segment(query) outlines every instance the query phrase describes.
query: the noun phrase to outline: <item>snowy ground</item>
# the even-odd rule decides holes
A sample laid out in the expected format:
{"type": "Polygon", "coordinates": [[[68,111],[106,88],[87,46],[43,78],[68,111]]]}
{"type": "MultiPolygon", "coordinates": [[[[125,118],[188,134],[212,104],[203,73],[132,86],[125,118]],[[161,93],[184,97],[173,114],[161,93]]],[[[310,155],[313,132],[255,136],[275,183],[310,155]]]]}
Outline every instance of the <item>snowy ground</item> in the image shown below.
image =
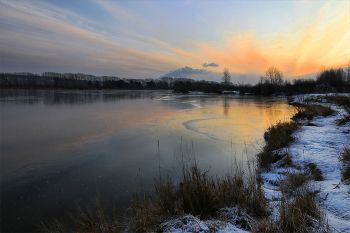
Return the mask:
{"type": "MultiPolygon", "coordinates": [[[[292,157],[294,163],[302,167],[311,162],[317,164],[318,168],[322,171],[324,177],[324,181],[312,181],[310,182],[314,189],[319,191],[318,196],[321,203],[326,214],[331,231],[336,232],[350,232],[350,185],[346,185],[341,182],[340,164],[339,155],[345,145],[349,145],[350,141],[350,122],[343,126],[337,126],[334,120],[342,118],[346,113],[345,110],[332,104],[322,103],[322,104],[331,106],[338,114],[326,117],[317,117],[312,120],[313,126],[308,126],[304,125],[300,131],[294,133],[294,137],[298,140],[287,148],[280,149],[280,151],[287,151],[292,157]]],[[[213,220],[205,221],[201,221],[197,218],[192,216],[186,216],[180,219],[172,220],[163,224],[163,229],[168,232],[246,232],[240,224],[242,218],[249,219],[249,216],[243,216],[234,209],[228,209],[224,212],[226,217],[226,221],[213,220]]],[[[291,170],[294,168],[278,168],[278,164],[275,164],[269,172],[262,174],[264,185],[265,195],[270,201],[271,206],[278,206],[279,198],[281,194],[279,190],[279,183],[287,169],[291,170]]],[[[302,100],[313,95],[303,95],[295,98],[294,102],[302,102],[302,100]]],[[[276,207],[273,212],[277,213],[276,207]]]]}
{"type": "MultiPolygon", "coordinates": [[[[347,113],[345,110],[332,104],[330,106],[337,111],[336,115],[325,117],[318,117],[311,121],[316,126],[302,126],[302,130],[293,134],[298,140],[287,148],[282,149],[292,155],[293,162],[297,163],[302,167],[311,162],[317,164],[319,169],[323,172],[324,181],[314,181],[310,183],[315,189],[320,191],[319,196],[320,200],[324,202],[324,207],[331,229],[335,232],[350,232],[350,185],[346,185],[341,182],[341,179],[339,155],[345,145],[349,145],[350,141],[350,122],[343,126],[337,126],[335,120],[340,118],[347,113]]],[[[276,166],[268,173],[261,174],[264,180],[264,188],[266,192],[266,196],[271,200],[276,200],[280,194],[278,190],[279,179],[283,178],[281,174],[285,172],[285,168],[278,168],[276,166]]],[[[309,96],[302,96],[299,100],[309,96]]],[[[330,105],[324,102],[323,105],[330,105]]]]}

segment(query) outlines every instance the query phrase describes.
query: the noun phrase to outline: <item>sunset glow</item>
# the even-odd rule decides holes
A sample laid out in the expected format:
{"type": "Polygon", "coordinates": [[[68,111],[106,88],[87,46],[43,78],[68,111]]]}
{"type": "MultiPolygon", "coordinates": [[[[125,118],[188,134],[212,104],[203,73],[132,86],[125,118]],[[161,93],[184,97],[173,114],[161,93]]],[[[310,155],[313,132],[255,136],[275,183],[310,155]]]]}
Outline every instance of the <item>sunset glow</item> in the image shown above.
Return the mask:
{"type": "Polygon", "coordinates": [[[14,1],[0,0],[0,56],[1,72],[16,72],[25,71],[37,73],[48,71],[58,72],[87,73],[97,75],[113,75],[124,78],[159,78],[173,70],[189,67],[193,69],[204,69],[200,74],[188,74],[188,78],[212,80],[217,81],[221,79],[223,68],[228,68],[233,75],[233,82],[256,82],[259,76],[271,65],[278,67],[288,79],[309,74],[311,78],[324,67],[343,67],[348,64],[350,57],[350,1],[207,1],[86,1],[14,1]],[[204,63],[215,63],[219,66],[202,67],[204,63]]]}

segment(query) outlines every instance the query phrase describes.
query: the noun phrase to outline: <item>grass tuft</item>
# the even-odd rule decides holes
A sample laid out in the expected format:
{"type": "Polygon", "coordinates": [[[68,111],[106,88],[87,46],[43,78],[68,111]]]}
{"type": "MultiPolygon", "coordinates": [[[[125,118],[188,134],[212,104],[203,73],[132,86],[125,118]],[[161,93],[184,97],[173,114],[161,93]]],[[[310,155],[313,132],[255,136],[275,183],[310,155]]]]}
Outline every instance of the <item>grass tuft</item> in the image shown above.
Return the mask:
{"type": "Polygon", "coordinates": [[[347,124],[349,121],[350,123],[350,115],[346,115],[348,116],[344,116],[343,118],[336,120],[337,125],[340,126],[347,124]]]}
{"type": "Polygon", "coordinates": [[[350,98],[348,96],[335,94],[336,95],[329,95],[325,97],[326,101],[331,103],[335,103],[340,106],[344,106],[348,108],[350,108],[350,98]]]}
{"type": "Polygon", "coordinates": [[[93,207],[89,208],[85,211],[78,207],[79,213],[77,217],[70,215],[70,216],[74,223],[74,227],[64,222],[55,219],[51,221],[46,225],[44,224],[40,227],[46,232],[50,232],[54,233],[60,232],[64,233],[69,232],[83,233],[88,232],[98,233],[99,232],[103,233],[104,232],[117,233],[121,232],[118,222],[115,215],[111,216],[105,213],[100,205],[98,197],[93,202],[93,207]]]}
{"type": "Polygon", "coordinates": [[[288,146],[290,143],[295,141],[295,139],[292,135],[294,131],[295,131],[300,127],[297,123],[293,121],[288,121],[290,122],[279,122],[275,125],[270,126],[267,130],[268,135],[269,133],[269,138],[267,141],[267,143],[262,152],[258,154],[258,159],[260,166],[265,168],[269,167],[271,163],[277,162],[276,160],[277,156],[272,155],[272,151],[288,146]]]}
{"type": "Polygon", "coordinates": [[[344,147],[344,148],[340,155],[340,160],[342,163],[341,173],[342,175],[342,180],[346,183],[350,184],[350,147],[348,146],[349,147],[344,147]]]}
{"type": "Polygon", "coordinates": [[[144,194],[143,195],[137,194],[133,194],[133,202],[131,207],[132,213],[132,217],[128,219],[129,230],[133,232],[157,232],[157,227],[158,229],[159,222],[162,218],[161,212],[159,211],[159,207],[152,202],[152,196],[144,194]]]}
{"type": "Polygon", "coordinates": [[[279,220],[277,222],[282,232],[309,232],[315,228],[316,222],[319,222],[323,220],[321,211],[319,206],[316,201],[315,195],[308,186],[304,186],[295,192],[292,199],[286,199],[282,198],[281,203],[279,220]]]}
{"type": "Polygon", "coordinates": [[[151,231],[155,232],[159,230],[161,223],[169,219],[178,218],[187,215],[197,216],[202,220],[220,217],[220,209],[232,206],[237,206],[246,213],[257,218],[261,218],[268,215],[267,202],[260,184],[251,171],[247,176],[237,167],[236,172],[229,172],[224,176],[220,178],[212,175],[209,171],[200,169],[196,161],[183,164],[179,183],[174,183],[169,175],[166,179],[159,178],[155,184],[156,193],[154,197],[147,195],[143,195],[142,198],[138,195],[134,197],[132,208],[132,218],[129,222],[131,232],[147,232],[151,231]]]}
{"type": "Polygon", "coordinates": [[[292,195],[296,190],[302,186],[310,179],[308,175],[304,172],[292,172],[288,171],[285,178],[284,179],[280,181],[280,189],[283,194],[292,195]]]}
{"type": "Polygon", "coordinates": [[[319,169],[315,163],[308,163],[306,166],[306,167],[310,172],[312,176],[312,179],[316,181],[323,181],[324,179],[322,171],[319,169]]]}
{"type": "Polygon", "coordinates": [[[302,119],[313,120],[314,117],[317,116],[325,116],[323,117],[329,116],[334,114],[335,112],[332,108],[328,106],[318,105],[313,105],[307,104],[302,107],[298,107],[297,109],[297,113],[295,114],[294,118],[298,119],[302,119]]]}
{"type": "Polygon", "coordinates": [[[283,232],[287,233],[298,232],[327,232],[327,225],[325,216],[316,200],[315,194],[312,190],[312,188],[307,185],[301,185],[293,194],[293,198],[287,198],[283,194],[282,196],[278,213],[276,219],[266,218],[259,222],[253,227],[252,232],[283,232]]]}

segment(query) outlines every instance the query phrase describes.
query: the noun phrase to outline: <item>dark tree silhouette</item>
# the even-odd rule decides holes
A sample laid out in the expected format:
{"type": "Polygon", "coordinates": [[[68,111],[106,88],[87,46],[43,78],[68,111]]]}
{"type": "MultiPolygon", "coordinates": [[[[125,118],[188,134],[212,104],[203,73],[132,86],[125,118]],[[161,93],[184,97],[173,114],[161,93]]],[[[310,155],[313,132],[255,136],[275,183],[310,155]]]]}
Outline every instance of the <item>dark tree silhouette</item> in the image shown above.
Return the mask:
{"type": "Polygon", "coordinates": [[[224,68],[223,72],[224,76],[222,77],[222,81],[226,87],[227,86],[230,84],[231,75],[230,77],[229,70],[226,68],[224,68]]]}
{"type": "Polygon", "coordinates": [[[265,76],[266,80],[269,80],[270,84],[275,85],[282,85],[283,83],[283,73],[275,67],[273,66],[271,66],[267,71],[266,69],[265,76]]]}

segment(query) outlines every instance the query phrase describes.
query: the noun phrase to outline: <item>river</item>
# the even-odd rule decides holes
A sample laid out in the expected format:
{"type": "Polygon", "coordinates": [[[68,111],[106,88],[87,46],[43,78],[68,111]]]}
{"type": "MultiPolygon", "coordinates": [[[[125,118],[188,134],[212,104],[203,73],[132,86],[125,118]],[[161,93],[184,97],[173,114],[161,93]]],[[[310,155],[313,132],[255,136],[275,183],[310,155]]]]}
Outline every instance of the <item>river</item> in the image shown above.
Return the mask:
{"type": "Polygon", "coordinates": [[[109,91],[49,90],[1,90],[0,102],[1,120],[1,228],[3,232],[39,231],[40,222],[46,222],[55,218],[64,219],[71,213],[77,213],[77,206],[86,206],[98,195],[103,207],[110,208],[112,205],[119,210],[128,207],[133,193],[152,192],[154,179],[159,175],[159,170],[169,170],[176,176],[176,168],[183,157],[194,156],[203,169],[210,169],[210,173],[222,175],[235,160],[245,168],[247,160],[254,161],[255,154],[264,145],[263,134],[267,127],[277,121],[288,119],[295,113],[294,108],[287,105],[285,98],[272,98],[232,95],[174,94],[170,91],[129,91],[113,90],[109,91]]]}

